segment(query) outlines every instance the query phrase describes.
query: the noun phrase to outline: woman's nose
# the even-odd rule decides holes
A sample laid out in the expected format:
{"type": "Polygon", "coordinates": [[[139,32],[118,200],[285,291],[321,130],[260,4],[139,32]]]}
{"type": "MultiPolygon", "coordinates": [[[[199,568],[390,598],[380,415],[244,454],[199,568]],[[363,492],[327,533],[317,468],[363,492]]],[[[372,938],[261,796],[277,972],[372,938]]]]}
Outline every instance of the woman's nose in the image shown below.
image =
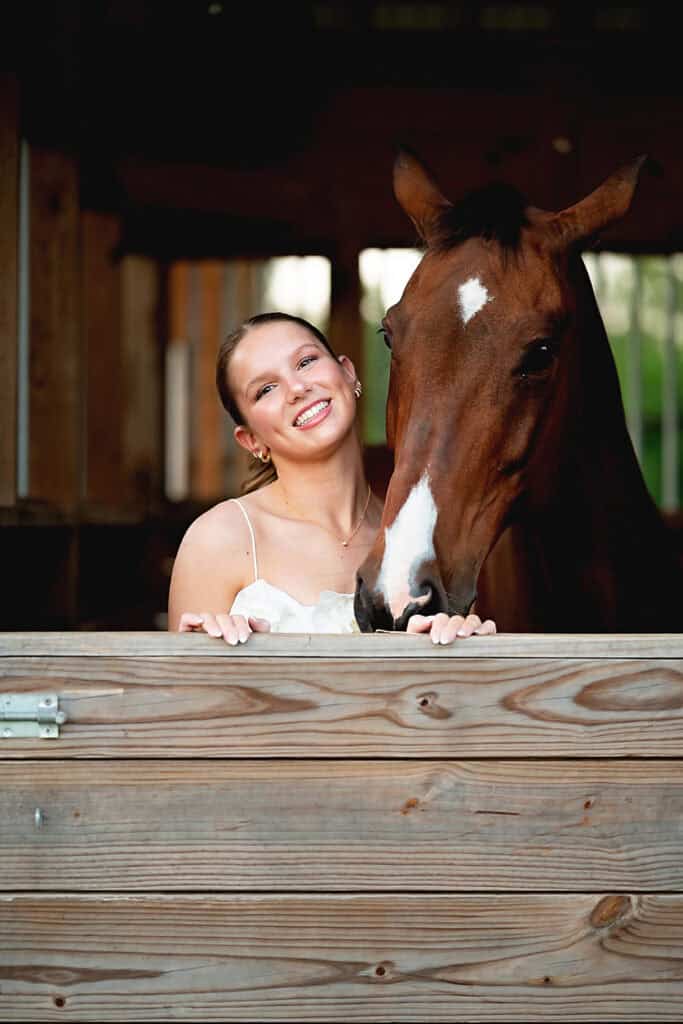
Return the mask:
{"type": "Polygon", "coordinates": [[[305,384],[304,382],[295,378],[288,382],[288,395],[291,402],[296,400],[305,394],[310,390],[310,385],[305,384]]]}

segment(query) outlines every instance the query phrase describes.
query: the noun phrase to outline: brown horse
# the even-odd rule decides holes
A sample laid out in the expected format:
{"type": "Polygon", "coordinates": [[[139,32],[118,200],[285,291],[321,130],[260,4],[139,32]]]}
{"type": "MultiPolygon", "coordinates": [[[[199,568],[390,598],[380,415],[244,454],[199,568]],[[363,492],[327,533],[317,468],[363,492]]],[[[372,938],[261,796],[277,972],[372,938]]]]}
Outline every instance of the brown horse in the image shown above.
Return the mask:
{"type": "Polygon", "coordinates": [[[629,209],[644,157],[620,169],[574,206],[553,214],[530,205],[509,185],[486,186],[454,205],[445,198],[429,170],[409,151],[401,151],[394,165],[394,192],[425,244],[424,254],[397,304],[387,310],[381,329],[392,352],[386,434],[395,457],[381,527],[374,547],[358,572],[355,607],[361,630],[404,629],[410,614],[467,614],[473,607],[504,631],[583,632],[678,632],[683,629],[682,572],[670,535],[646,487],[627,430],[616,369],[580,248],[629,209]]]}

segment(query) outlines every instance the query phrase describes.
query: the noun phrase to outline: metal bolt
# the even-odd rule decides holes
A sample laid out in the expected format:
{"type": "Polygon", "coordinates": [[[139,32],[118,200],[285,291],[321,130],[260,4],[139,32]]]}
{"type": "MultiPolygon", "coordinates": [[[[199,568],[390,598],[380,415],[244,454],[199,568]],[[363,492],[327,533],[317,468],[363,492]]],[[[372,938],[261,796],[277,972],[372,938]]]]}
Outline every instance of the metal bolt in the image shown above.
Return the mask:
{"type": "Polygon", "coordinates": [[[8,728],[4,728],[2,732],[3,739],[4,738],[11,738],[14,734],[12,729],[8,728]]]}
{"type": "Polygon", "coordinates": [[[43,826],[45,819],[42,809],[40,807],[36,807],[34,813],[34,823],[36,828],[40,828],[43,826]]]}

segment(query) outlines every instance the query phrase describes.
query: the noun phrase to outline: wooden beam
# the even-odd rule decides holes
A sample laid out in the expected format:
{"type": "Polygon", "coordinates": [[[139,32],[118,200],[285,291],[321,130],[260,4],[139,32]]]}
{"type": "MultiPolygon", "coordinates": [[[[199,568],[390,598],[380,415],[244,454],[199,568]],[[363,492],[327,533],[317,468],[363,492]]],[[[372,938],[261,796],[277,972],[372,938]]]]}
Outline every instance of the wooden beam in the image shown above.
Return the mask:
{"type": "Polygon", "coordinates": [[[630,763],[624,760],[434,761],[383,760],[207,761],[196,760],[20,762],[1,766],[2,882],[6,889],[54,891],[55,877],[62,888],[81,892],[170,890],[369,891],[380,889],[437,891],[514,891],[526,887],[549,891],[587,891],[604,888],[668,891],[683,889],[683,859],[680,855],[680,824],[683,819],[683,761],[630,763]],[[40,833],[27,808],[44,807],[48,820],[40,833]]]}
{"type": "Polygon", "coordinates": [[[0,277],[0,505],[14,506],[17,492],[17,383],[18,361],[18,272],[19,130],[19,89],[17,76],[7,73],[0,73],[0,180],[0,266],[2,270],[0,277]]]}
{"type": "Polygon", "coordinates": [[[123,434],[124,467],[127,497],[141,508],[148,508],[160,499],[162,491],[163,457],[163,348],[159,335],[161,290],[160,271],[156,261],[144,257],[128,255],[122,261],[122,313],[124,392],[125,396],[123,434]]]}
{"type": "MultiPolygon", "coordinates": [[[[415,656],[378,658],[384,646],[377,636],[376,657],[347,657],[358,637],[343,637],[345,656],[340,654],[340,638],[320,637],[336,641],[337,656],[263,657],[249,656],[165,657],[157,652],[156,657],[68,655],[54,642],[49,657],[28,663],[26,655],[0,658],[0,692],[55,691],[68,718],[57,743],[15,738],[2,746],[5,758],[124,757],[330,757],[407,757],[538,757],[677,757],[683,742],[683,711],[677,697],[683,685],[683,659],[676,657],[495,657],[496,637],[481,638],[480,656],[421,656],[429,641],[413,648],[415,656]]],[[[476,651],[476,645],[468,639],[461,646],[476,651]]],[[[200,651],[203,637],[191,637],[200,651]]],[[[289,637],[301,645],[307,638],[289,637]]],[[[228,646],[214,642],[214,651],[228,646]]]]}
{"type": "Polygon", "coordinates": [[[124,412],[123,399],[123,367],[121,333],[121,295],[120,266],[116,250],[120,240],[120,222],[117,216],[84,210],[82,222],[83,282],[83,322],[85,373],[87,384],[86,413],[86,499],[91,502],[120,505],[125,486],[123,466],[122,432],[124,412]]]}
{"type": "Polygon", "coordinates": [[[30,310],[29,498],[51,503],[67,512],[76,506],[81,494],[81,441],[82,435],[80,221],[78,194],[79,183],[77,161],[66,152],[33,148],[30,154],[30,310]]]}
{"type": "MultiPolygon", "coordinates": [[[[360,307],[361,290],[358,261],[360,248],[356,243],[349,239],[342,239],[332,256],[331,277],[330,320],[328,330],[328,339],[337,355],[346,354],[353,362],[359,379],[363,377],[363,324],[360,307]]],[[[358,415],[359,430],[363,437],[363,404],[361,398],[358,415]]]]}
{"type": "Polygon", "coordinates": [[[196,386],[194,392],[194,399],[196,431],[194,448],[192,497],[201,501],[216,500],[222,496],[222,457],[220,432],[223,419],[215,381],[216,359],[221,337],[223,264],[216,261],[204,261],[199,265],[200,321],[196,363],[196,386]]]}
{"type": "Polygon", "coordinates": [[[11,894],[0,897],[4,1015],[11,1020],[79,1019],[105,1021],[163,1020],[424,1022],[495,1021],[679,1021],[683,995],[680,960],[683,931],[683,896],[594,892],[585,894],[430,894],[134,895],[11,894]]]}

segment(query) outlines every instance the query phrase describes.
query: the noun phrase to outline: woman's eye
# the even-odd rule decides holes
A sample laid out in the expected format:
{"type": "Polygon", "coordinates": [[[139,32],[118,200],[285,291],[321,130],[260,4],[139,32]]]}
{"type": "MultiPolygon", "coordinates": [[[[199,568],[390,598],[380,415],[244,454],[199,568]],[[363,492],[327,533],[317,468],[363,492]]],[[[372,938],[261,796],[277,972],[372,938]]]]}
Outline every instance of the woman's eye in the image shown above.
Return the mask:
{"type": "Polygon", "coordinates": [[[517,375],[524,378],[541,374],[548,370],[553,363],[556,357],[555,347],[550,339],[543,339],[530,347],[525,354],[517,370],[517,375]]]}
{"type": "Polygon", "coordinates": [[[257,401],[265,394],[269,393],[269,390],[275,385],[269,384],[262,387],[258,390],[256,394],[255,399],[257,401]]]}
{"type": "Polygon", "coordinates": [[[382,335],[385,343],[387,347],[391,350],[392,345],[391,342],[391,336],[387,328],[382,324],[377,328],[377,333],[382,335]]]}
{"type": "Polygon", "coordinates": [[[311,362],[316,360],[318,356],[310,355],[305,357],[300,361],[299,366],[300,367],[304,366],[311,362]]]}

